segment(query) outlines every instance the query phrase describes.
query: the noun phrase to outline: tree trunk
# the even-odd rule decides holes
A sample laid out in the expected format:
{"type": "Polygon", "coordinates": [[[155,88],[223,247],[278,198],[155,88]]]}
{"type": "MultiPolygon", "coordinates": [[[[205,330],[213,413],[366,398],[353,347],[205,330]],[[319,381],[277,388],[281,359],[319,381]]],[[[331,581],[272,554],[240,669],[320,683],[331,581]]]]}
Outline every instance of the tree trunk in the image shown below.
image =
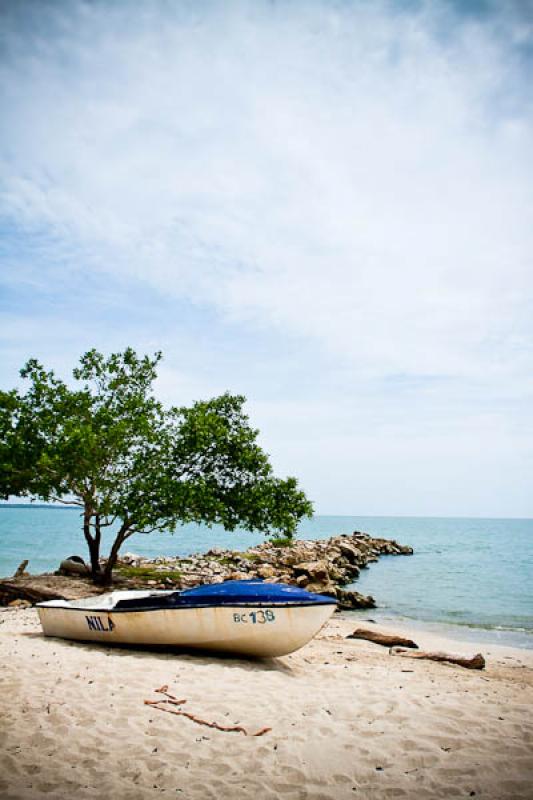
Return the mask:
{"type": "Polygon", "coordinates": [[[90,530],[91,510],[86,508],[84,512],[83,532],[89,549],[91,568],[91,576],[94,583],[100,583],[101,575],[102,573],[100,565],[100,540],[99,529],[97,529],[97,534],[93,537],[90,530]]]}
{"type": "Polygon", "coordinates": [[[120,548],[127,537],[130,523],[124,522],[116,536],[110,551],[108,559],[99,581],[102,585],[109,586],[112,584],[112,572],[117,560],[120,548]]]}

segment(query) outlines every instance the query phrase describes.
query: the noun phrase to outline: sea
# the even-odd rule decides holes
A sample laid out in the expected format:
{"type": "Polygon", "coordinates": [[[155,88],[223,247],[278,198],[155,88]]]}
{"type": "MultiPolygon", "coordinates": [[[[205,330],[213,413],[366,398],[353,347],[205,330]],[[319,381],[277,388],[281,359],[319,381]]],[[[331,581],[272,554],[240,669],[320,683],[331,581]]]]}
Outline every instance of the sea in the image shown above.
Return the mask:
{"type": "MultiPolygon", "coordinates": [[[[355,617],[383,621],[401,621],[461,639],[496,643],[533,649],[533,519],[330,516],[318,515],[301,523],[297,538],[319,539],[359,531],[396,540],[414,548],[414,556],[386,556],[362,571],[353,588],[376,599],[377,609],[349,613],[355,617]]],[[[29,559],[28,571],[35,573],[57,570],[61,560],[70,555],[87,556],[78,509],[52,506],[0,504],[0,576],[11,576],[23,559],[29,559]]],[[[212,528],[188,524],[170,532],[134,535],[125,543],[124,551],[150,557],[191,555],[216,547],[241,550],[264,541],[264,536],[241,530],[230,533],[217,526],[212,528]]],[[[108,532],[103,546],[109,545],[112,534],[108,532]]]]}

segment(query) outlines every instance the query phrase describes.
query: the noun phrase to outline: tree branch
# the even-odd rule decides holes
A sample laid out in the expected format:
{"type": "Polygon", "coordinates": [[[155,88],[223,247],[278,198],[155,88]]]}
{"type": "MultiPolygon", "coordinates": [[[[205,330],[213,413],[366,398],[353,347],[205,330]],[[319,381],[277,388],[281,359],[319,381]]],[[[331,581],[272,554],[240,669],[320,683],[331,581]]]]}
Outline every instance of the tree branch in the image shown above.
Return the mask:
{"type": "Polygon", "coordinates": [[[156,526],[146,530],[142,530],[132,527],[124,537],[124,539],[128,538],[132,535],[137,533],[138,534],[149,534],[155,531],[164,529],[159,526],[156,526]]]}
{"type": "Polygon", "coordinates": [[[64,500],[59,497],[55,496],[50,496],[50,500],[54,502],[58,502],[62,504],[69,505],[74,505],[82,508],[84,507],[84,503],[79,501],[70,501],[64,500]]]}
{"type": "MultiPolygon", "coordinates": [[[[100,522],[100,526],[103,527],[108,527],[112,525],[116,522],[117,518],[117,516],[114,516],[110,521],[100,522]]],[[[104,518],[107,520],[107,517],[104,518]]]]}

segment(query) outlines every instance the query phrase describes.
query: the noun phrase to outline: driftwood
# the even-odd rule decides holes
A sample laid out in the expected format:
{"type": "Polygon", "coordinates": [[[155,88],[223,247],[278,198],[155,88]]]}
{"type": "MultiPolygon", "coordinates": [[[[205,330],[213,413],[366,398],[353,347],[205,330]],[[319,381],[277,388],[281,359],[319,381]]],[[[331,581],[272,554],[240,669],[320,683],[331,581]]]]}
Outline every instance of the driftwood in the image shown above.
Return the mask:
{"type": "Polygon", "coordinates": [[[225,732],[240,732],[247,736],[259,737],[272,730],[270,727],[264,727],[255,732],[250,734],[244,727],[239,725],[233,726],[223,726],[218,723],[205,720],[191,713],[178,709],[166,708],[164,704],[179,706],[187,702],[186,698],[178,700],[175,696],[168,693],[168,687],[166,685],[154,690],[157,693],[163,694],[168,699],[148,700],[143,701],[145,704],[162,711],[176,715],[183,716],[198,724],[225,732]]]}
{"type": "Polygon", "coordinates": [[[400,647],[393,647],[390,651],[391,655],[404,657],[425,659],[440,662],[446,662],[458,665],[470,669],[480,670],[485,668],[485,659],[481,653],[479,653],[470,658],[447,654],[443,652],[426,652],[422,651],[414,653],[406,650],[400,647]]]}
{"type": "Polygon", "coordinates": [[[386,634],[371,630],[358,628],[351,634],[346,637],[348,639],[364,639],[390,648],[398,645],[403,647],[412,648],[418,648],[418,645],[413,641],[395,634],[386,634]]]}
{"type": "Polygon", "coordinates": [[[38,588],[34,585],[30,585],[8,581],[0,581],[0,604],[6,604],[16,599],[22,599],[34,603],[55,599],[65,599],[61,593],[48,589],[42,588],[38,588]]]}
{"type": "Polygon", "coordinates": [[[25,574],[26,568],[29,562],[30,561],[26,559],[20,563],[13,576],[13,578],[18,578],[25,574]]]}

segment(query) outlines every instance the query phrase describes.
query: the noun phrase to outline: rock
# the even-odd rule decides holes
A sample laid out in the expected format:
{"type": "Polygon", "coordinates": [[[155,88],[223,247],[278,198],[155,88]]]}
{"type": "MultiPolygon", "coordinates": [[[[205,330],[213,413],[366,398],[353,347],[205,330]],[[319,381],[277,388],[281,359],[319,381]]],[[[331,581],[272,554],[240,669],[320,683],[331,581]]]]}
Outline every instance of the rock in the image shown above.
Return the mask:
{"type": "Polygon", "coordinates": [[[339,549],[342,555],[352,564],[358,564],[361,557],[361,551],[355,546],[349,543],[345,542],[341,542],[339,545],[339,549]]]}
{"type": "Polygon", "coordinates": [[[258,567],[257,572],[258,577],[263,578],[271,578],[275,576],[276,572],[275,568],[270,564],[266,564],[258,567]]]}
{"type": "Polygon", "coordinates": [[[413,555],[414,551],[412,547],[408,546],[401,545],[396,542],[394,542],[394,543],[396,547],[395,554],[408,555],[413,555]]]}
{"type": "Polygon", "coordinates": [[[141,561],[141,557],[133,553],[125,553],[120,556],[120,561],[123,563],[128,564],[132,566],[138,566],[141,561]]]}
{"type": "Polygon", "coordinates": [[[338,588],[336,590],[336,594],[340,608],[344,610],[349,610],[363,608],[374,608],[376,605],[374,598],[370,596],[366,596],[355,591],[338,588]]]}
{"type": "Polygon", "coordinates": [[[305,590],[309,592],[320,594],[326,594],[330,595],[332,592],[335,597],[335,587],[333,583],[329,582],[311,582],[306,585],[305,590]]]}
{"type": "Polygon", "coordinates": [[[309,584],[310,580],[308,575],[304,574],[300,575],[296,578],[296,583],[300,588],[304,588],[309,584]]]}
{"type": "Polygon", "coordinates": [[[340,561],[337,563],[328,563],[328,570],[330,578],[332,581],[338,584],[344,584],[355,581],[360,573],[360,569],[354,564],[346,564],[346,562],[342,563],[340,561]]]}
{"type": "Polygon", "coordinates": [[[329,580],[329,574],[326,562],[322,560],[316,560],[318,561],[304,562],[295,564],[293,568],[296,573],[302,573],[306,574],[311,578],[313,582],[324,582],[329,580]]]}
{"type": "Polygon", "coordinates": [[[81,557],[77,556],[71,556],[62,561],[59,568],[60,574],[69,575],[85,575],[89,574],[90,570],[81,557]]]}
{"type": "Polygon", "coordinates": [[[283,554],[281,558],[279,554],[272,554],[271,558],[271,562],[279,566],[283,566],[287,569],[292,569],[295,564],[303,560],[300,553],[291,553],[287,555],[283,554]]]}

